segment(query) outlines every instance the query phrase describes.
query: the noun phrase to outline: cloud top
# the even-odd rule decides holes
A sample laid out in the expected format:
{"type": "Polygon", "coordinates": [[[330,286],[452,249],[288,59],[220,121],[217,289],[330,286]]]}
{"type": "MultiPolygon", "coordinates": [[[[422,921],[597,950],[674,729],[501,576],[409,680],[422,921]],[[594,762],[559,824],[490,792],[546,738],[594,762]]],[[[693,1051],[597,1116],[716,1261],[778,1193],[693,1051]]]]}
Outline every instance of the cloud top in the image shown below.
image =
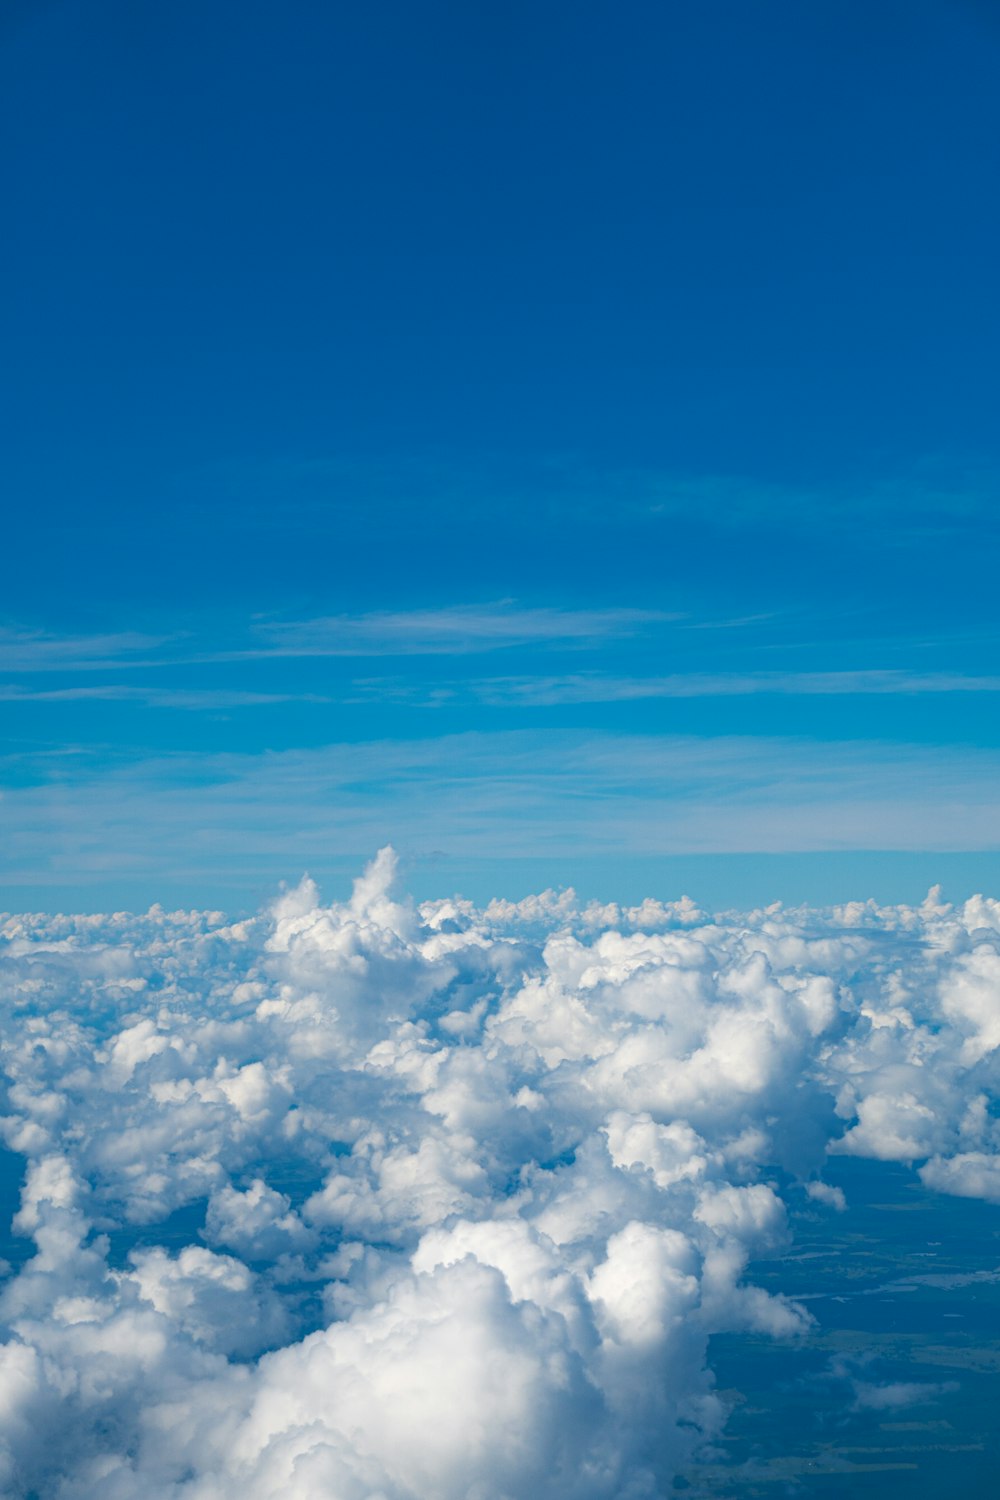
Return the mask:
{"type": "MultiPolygon", "coordinates": [[[[583,906],[570,891],[478,907],[457,897],[415,904],[396,890],[396,859],[388,848],[359,876],[349,901],[328,906],[307,878],[254,919],[232,924],[220,913],[9,917],[2,921],[4,1140],[25,1166],[12,1243],[17,1263],[0,1285],[0,1476],[11,1496],[342,1500],[498,1500],[542,1492],[559,1500],[638,1500],[658,1494],[725,1426],[726,1406],[714,1388],[707,1339],[721,1329],[794,1340],[811,1325],[806,1306],[753,1284],[749,1260],[787,1244],[789,1195],[825,1214],[844,1207],[822,1170],[830,1152],[911,1163],[932,1190],[998,1199],[997,1052],[1000,1047],[1000,903],[981,897],[953,909],[933,891],[922,907],[768,910],[712,918],[686,900],[583,906]]],[[[892,1409],[922,1393],[858,1386],[858,1406],[892,1409]]]]}

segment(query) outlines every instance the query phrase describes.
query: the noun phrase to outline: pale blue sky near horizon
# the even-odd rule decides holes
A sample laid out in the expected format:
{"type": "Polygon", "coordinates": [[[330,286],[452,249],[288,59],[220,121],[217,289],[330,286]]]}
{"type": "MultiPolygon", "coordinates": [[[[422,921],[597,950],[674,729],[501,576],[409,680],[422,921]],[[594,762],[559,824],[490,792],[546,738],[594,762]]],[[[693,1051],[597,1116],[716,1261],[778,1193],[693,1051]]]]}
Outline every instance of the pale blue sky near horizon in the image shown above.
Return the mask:
{"type": "Polygon", "coordinates": [[[552,884],[619,900],[689,893],[709,905],[915,898],[939,878],[954,897],[1000,885],[1000,774],[996,360],[1000,339],[1000,16],[976,1],[652,4],[348,6],[52,0],[10,5],[0,19],[0,154],[4,175],[4,584],[0,601],[0,909],[204,904],[243,911],[307,869],[335,894],[379,845],[393,842],[417,894],[519,895],[552,884]]]}

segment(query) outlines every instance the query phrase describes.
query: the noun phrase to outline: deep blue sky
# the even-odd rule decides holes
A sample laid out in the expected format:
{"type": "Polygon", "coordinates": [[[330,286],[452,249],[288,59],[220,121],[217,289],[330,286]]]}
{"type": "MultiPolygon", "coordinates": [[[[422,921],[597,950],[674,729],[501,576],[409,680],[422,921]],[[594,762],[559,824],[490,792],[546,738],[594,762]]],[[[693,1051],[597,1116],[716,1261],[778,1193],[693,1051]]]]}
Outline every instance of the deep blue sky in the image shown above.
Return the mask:
{"type": "Polygon", "coordinates": [[[996,364],[1000,338],[1000,14],[987,2],[462,5],[30,2],[0,14],[0,133],[4,174],[2,722],[3,905],[143,905],[156,898],[240,906],[305,866],[334,880],[386,838],[400,845],[417,886],[515,893],[548,880],[671,891],[678,881],[713,899],[906,894],[938,868],[960,890],[1000,871],[996,364]]]}

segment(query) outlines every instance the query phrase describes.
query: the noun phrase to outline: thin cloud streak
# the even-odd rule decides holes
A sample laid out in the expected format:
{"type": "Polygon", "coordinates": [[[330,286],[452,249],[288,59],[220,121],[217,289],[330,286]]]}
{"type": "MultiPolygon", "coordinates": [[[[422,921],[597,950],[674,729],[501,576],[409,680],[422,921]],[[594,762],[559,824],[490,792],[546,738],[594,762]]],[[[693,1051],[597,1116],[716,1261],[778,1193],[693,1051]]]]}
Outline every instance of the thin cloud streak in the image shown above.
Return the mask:
{"type": "Polygon", "coordinates": [[[110,702],[139,704],[168,709],[205,711],[272,706],[291,702],[321,705],[381,701],[421,707],[447,707],[470,701],[495,707],[526,708],[649,700],[779,695],[784,696],[914,695],[1000,692],[1000,676],[912,672],[890,669],[822,672],[768,672],[752,674],[674,674],[663,677],[620,677],[590,673],[555,676],[512,676],[450,680],[442,683],[407,683],[394,678],[355,679],[348,694],[238,690],[222,688],[164,688],[146,685],[111,683],[45,688],[26,688],[10,684],[0,685],[0,702],[11,704],[110,702]]]}
{"type": "Polygon", "coordinates": [[[75,635],[55,635],[37,631],[0,626],[0,670],[21,673],[57,671],[88,671],[120,666],[145,667],[158,664],[157,658],[139,657],[137,653],[148,653],[178,640],[176,635],[156,635],[130,631],[75,635]]]}
{"type": "Polygon", "coordinates": [[[45,703],[114,702],[137,703],[155,707],[199,711],[225,710],[230,708],[267,706],[295,702],[327,704],[333,701],[329,696],[318,694],[278,693],[215,689],[173,689],[115,684],[102,684],[54,689],[32,690],[8,686],[0,687],[0,703],[45,703]]]}
{"type": "Polygon", "coordinates": [[[975,676],[950,673],[920,673],[897,669],[861,671],[804,672],[767,672],[751,674],[676,674],[660,677],[619,677],[585,673],[559,676],[496,677],[416,686],[373,678],[354,684],[363,697],[383,696],[401,702],[418,702],[423,706],[447,706],[467,698],[490,706],[539,707],[646,700],[780,695],[790,696],[909,695],[1000,692],[1000,675],[975,676]]]}
{"type": "Polygon", "coordinates": [[[595,644],[634,637],[654,627],[686,620],[684,614],[645,608],[568,609],[554,606],[522,607],[510,600],[485,604],[322,616],[300,620],[258,619],[230,630],[230,645],[209,651],[199,648],[197,636],[187,632],[156,635],[136,632],[115,632],[61,636],[27,629],[0,628],[0,670],[12,673],[63,672],[190,665],[291,658],[402,655],[463,655],[521,646],[546,647],[595,644]]]}
{"type": "Polygon", "coordinates": [[[381,741],[251,755],[177,755],[101,770],[63,762],[54,780],[8,789],[0,806],[4,878],[48,882],[99,879],[111,870],[152,874],[166,879],[194,869],[240,884],[269,878],[294,855],[305,867],[371,847],[390,827],[406,854],[501,858],[805,852],[828,850],[972,851],[1000,848],[1000,757],[997,752],[862,742],[817,743],[787,739],[603,736],[564,732],[513,731],[400,742],[381,741]]]}
{"type": "Polygon", "coordinates": [[[631,637],[650,627],[681,620],[683,615],[650,609],[628,608],[577,610],[550,607],[522,608],[502,601],[494,605],[453,606],[440,609],[330,616],[298,621],[261,623],[257,631],[271,645],[260,654],[278,656],[321,656],[397,654],[462,654],[495,650],[518,646],[594,642],[631,637]]]}

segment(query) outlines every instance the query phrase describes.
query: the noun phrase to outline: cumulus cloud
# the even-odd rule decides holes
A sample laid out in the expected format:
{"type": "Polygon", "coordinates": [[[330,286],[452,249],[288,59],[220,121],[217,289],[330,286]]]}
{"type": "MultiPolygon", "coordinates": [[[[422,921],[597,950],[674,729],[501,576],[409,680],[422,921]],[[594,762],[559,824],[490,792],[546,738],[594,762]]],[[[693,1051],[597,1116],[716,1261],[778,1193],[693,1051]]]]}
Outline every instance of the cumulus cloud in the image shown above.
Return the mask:
{"type": "MultiPolygon", "coordinates": [[[[541,1493],[555,1500],[637,1500],[655,1495],[723,1430],[728,1409],[713,1385],[709,1337],[726,1330],[794,1340],[811,1326],[804,1306],[754,1283],[753,1258],[788,1246],[787,1195],[808,1195],[817,1214],[844,1208],[843,1193],[821,1177],[831,1153],[913,1163],[928,1190],[999,1200],[1000,903],[982,897],[952,909],[935,890],[921,907],[765,910],[712,918],[688,901],[585,905],[570,891],[477,907],[458,897],[416,905],[397,892],[395,855],[383,849],[343,903],[327,905],[308,877],[248,922],[196,912],[2,918],[3,1140],[25,1163],[13,1228],[29,1253],[0,1283],[0,1482],[5,1494],[72,1500],[278,1500],[499,1500],[541,1493]]],[[[855,1406],[878,1411],[937,1397],[946,1387],[855,1384],[855,1406]]]]}

